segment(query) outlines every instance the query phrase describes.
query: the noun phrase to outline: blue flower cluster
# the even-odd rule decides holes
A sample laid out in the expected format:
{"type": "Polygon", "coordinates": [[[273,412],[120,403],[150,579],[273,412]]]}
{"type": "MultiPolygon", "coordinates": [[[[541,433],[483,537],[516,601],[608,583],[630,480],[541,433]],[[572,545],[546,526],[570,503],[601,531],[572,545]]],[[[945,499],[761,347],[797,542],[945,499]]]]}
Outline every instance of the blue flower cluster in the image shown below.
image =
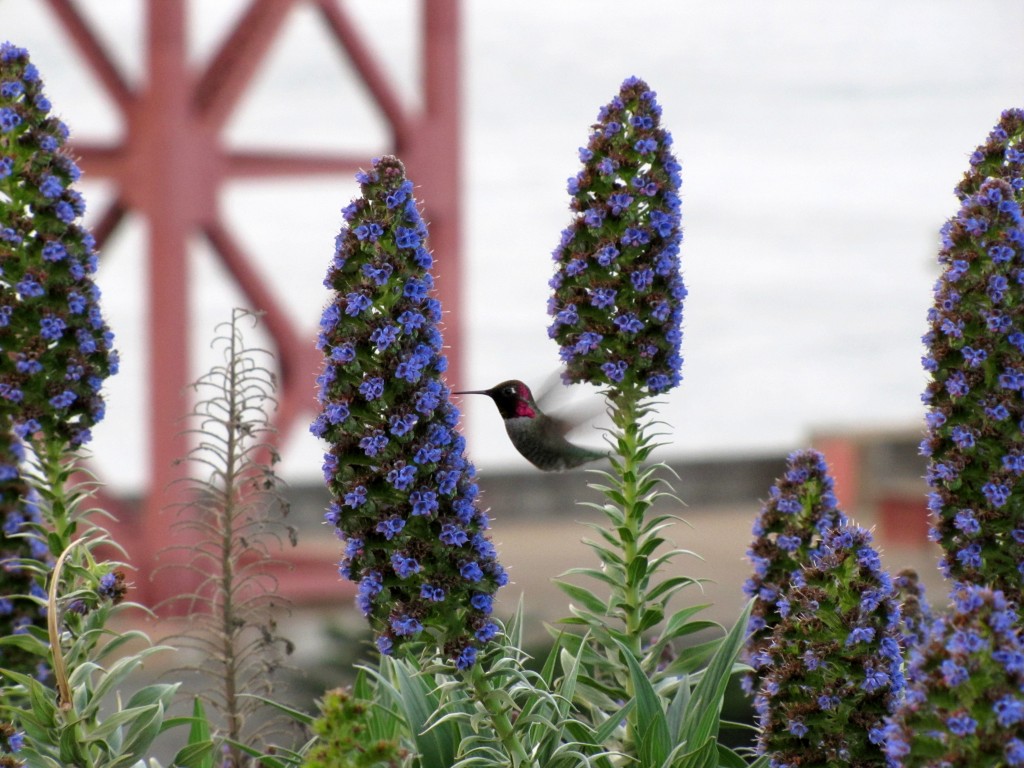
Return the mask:
{"type": "Polygon", "coordinates": [[[933,622],[929,641],[911,648],[907,675],[909,682],[903,702],[886,724],[886,751],[893,765],[907,768],[930,765],[971,766],[991,765],[1024,766],[1024,645],[1017,606],[1007,600],[1001,592],[982,587],[962,585],[954,590],[952,611],[933,622]]]}
{"type": "Polygon", "coordinates": [[[750,620],[745,656],[755,671],[744,679],[743,684],[749,694],[759,687],[770,661],[767,651],[774,627],[789,613],[788,594],[792,587],[801,583],[804,569],[827,532],[846,523],[845,515],[839,510],[824,457],[816,451],[806,450],[792,453],[788,458],[786,473],[771,487],[769,499],[764,503],[753,528],[754,540],[747,554],[754,567],[754,574],[744,585],[745,595],[756,598],[750,620]]]}
{"type": "Polygon", "coordinates": [[[672,136],[660,126],[661,109],[652,90],[641,80],[632,76],[622,84],[619,94],[599,112],[587,146],[579,151],[583,169],[567,183],[574,217],[553,253],[557,271],[549,283],[554,292],[547,309],[553,320],[548,334],[559,343],[566,382],[584,382],[657,394],[677,386],[681,380],[682,303],[687,293],[680,272],[679,249],[682,238],[679,190],[681,168],[671,150],[672,136]]]}
{"type": "MultiPolygon", "coordinates": [[[[36,560],[44,563],[52,560],[42,534],[42,520],[37,503],[38,497],[21,475],[20,468],[25,459],[24,450],[20,440],[8,430],[0,430],[0,519],[3,529],[2,543],[0,547],[0,636],[6,637],[26,633],[31,626],[46,631],[46,608],[38,600],[45,600],[45,594],[31,571],[21,565],[21,560],[36,560]]],[[[45,674],[46,668],[38,666],[38,657],[9,644],[0,654],[3,666],[25,674],[45,674]]]]}
{"type": "Polygon", "coordinates": [[[14,756],[21,751],[25,743],[25,733],[16,729],[13,725],[7,722],[0,721],[0,766],[19,766],[25,763],[14,756]]]}
{"type": "Polygon", "coordinates": [[[977,193],[982,183],[989,178],[1000,178],[1010,183],[1019,194],[1024,188],[1024,108],[1006,109],[984,143],[973,152],[970,158],[970,168],[955,189],[956,196],[962,201],[977,193]]]}
{"type": "Polygon", "coordinates": [[[958,214],[944,226],[939,261],[944,269],[935,287],[935,302],[928,315],[929,329],[923,339],[928,349],[922,363],[932,378],[922,398],[929,407],[926,419],[929,432],[920,449],[928,457],[929,507],[933,515],[933,535],[945,552],[940,566],[945,574],[958,582],[992,586],[1018,602],[1024,593],[1024,398],[1024,212],[1024,111],[1008,111],[987,142],[972,157],[973,168],[957,189],[963,200],[958,214]],[[979,180],[980,172],[993,175],[979,180]]]}
{"type": "Polygon", "coordinates": [[[81,173],[65,147],[69,133],[64,123],[49,114],[50,104],[43,92],[41,79],[25,50],[6,42],[0,45],[0,200],[6,200],[0,225],[0,371],[0,412],[7,415],[16,433],[24,439],[43,438],[76,448],[91,439],[90,428],[104,417],[105,406],[100,390],[106,378],[117,371],[118,361],[110,331],[99,309],[100,290],[92,278],[98,265],[92,235],[77,222],[86,207],[83,198],[73,187],[81,173]]]}
{"type": "Polygon", "coordinates": [[[326,360],[318,381],[321,410],[310,430],[332,445],[325,457],[324,477],[335,500],[325,517],[346,543],[340,573],[358,584],[357,602],[375,630],[379,651],[389,653],[432,629],[446,654],[462,669],[474,663],[478,647],[494,637],[499,627],[491,618],[494,592],[508,581],[487,533],[489,517],[480,509],[474,467],[464,456],[465,440],[456,430],[459,417],[440,374],[447,368],[438,327],[442,307],[430,294],[432,257],[426,247],[427,231],[400,160],[387,156],[374,161],[372,169],[357,176],[363,194],[342,210],[345,222],[325,283],[334,293],[334,301],[323,312],[318,344],[326,360]]]}
{"type": "Polygon", "coordinates": [[[773,766],[830,765],[886,766],[884,748],[885,718],[894,711],[905,684],[902,671],[901,614],[890,576],[882,569],[869,532],[858,526],[847,524],[827,531],[818,547],[810,553],[808,566],[799,573],[776,605],[780,615],[768,645],[760,653],[765,657],[767,674],[754,702],[761,729],[758,751],[772,755],[773,766]]]}

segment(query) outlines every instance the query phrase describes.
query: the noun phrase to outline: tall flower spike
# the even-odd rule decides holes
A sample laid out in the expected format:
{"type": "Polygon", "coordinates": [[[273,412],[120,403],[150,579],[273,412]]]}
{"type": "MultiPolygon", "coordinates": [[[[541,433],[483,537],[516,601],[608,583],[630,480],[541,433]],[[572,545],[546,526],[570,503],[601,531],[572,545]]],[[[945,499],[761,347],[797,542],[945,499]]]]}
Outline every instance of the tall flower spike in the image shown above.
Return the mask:
{"type": "Polygon", "coordinates": [[[46,440],[77,447],[90,440],[90,428],[104,416],[104,402],[99,392],[106,377],[116,372],[118,360],[112,348],[113,336],[99,311],[99,288],[92,279],[98,263],[91,234],[78,223],[86,204],[73,186],[81,174],[65,148],[69,131],[59,119],[52,117],[38,72],[25,50],[4,42],[0,47],[0,350],[0,407],[12,418],[17,435],[28,439],[41,432],[46,440]]]}
{"type": "Polygon", "coordinates": [[[494,592],[508,581],[486,532],[489,520],[478,504],[475,468],[464,456],[465,440],[454,430],[460,416],[440,375],[446,367],[440,331],[441,305],[430,294],[432,258],[425,246],[426,230],[400,160],[388,155],[375,161],[371,170],[357,175],[363,194],[342,211],[347,223],[336,241],[336,252],[325,282],[336,298],[323,312],[319,342],[326,362],[319,379],[321,411],[310,430],[332,444],[324,465],[325,480],[335,500],[326,516],[346,543],[340,573],[358,583],[358,603],[375,630],[379,649],[386,654],[430,628],[445,652],[461,669],[473,665],[478,647],[496,635],[498,625],[490,619],[494,592]]]}
{"type": "Polygon", "coordinates": [[[889,575],[881,567],[877,552],[872,548],[870,532],[850,524],[828,531],[803,574],[800,586],[793,585],[783,594],[787,605],[765,652],[768,659],[768,674],[754,702],[762,730],[759,740],[759,750],[772,756],[772,765],[851,765],[884,768],[887,760],[883,750],[885,718],[893,712],[903,686],[900,611],[889,575]]]}
{"type": "Polygon", "coordinates": [[[943,229],[943,245],[938,258],[944,269],[935,287],[935,305],[928,311],[929,329],[923,339],[928,348],[922,362],[932,378],[923,397],[929,408],[926,418],[929,434],[922,444],[922,453],[930,457],[927,478],[932,489],[928,505],[933,514],[933,536],[945,551],[940,565],[947,576],[959,582],[991,586],[1005,592],[1008,598],[1019,602],[1024,584],[1024,418],[1024,246],[1023,192],[1002,179],[988,179],[963,201],[960,211],[943,229]]]}
{"type": "Polygon", "coordinates": [[[630,77],[622,84],[619,94],[600,110],[587,147],[579,149],[583,169],[567,183],[574,217],[553,253],[557,271],[549,283],[554,292],[547,309],[553,320],[548,334],[559,343],[566,382],[584,382],[655,394],[669,390],[680,383],[682,359],[680,355],[682,303],[687,293],[680,273],[679,248],[682,239],[679,190],[681,168],[671,150],[672,136],[660,126],[661,109],[653,93],[641,79],[630,77]]]}
{"type": "Polygon", "coordinates": [[[966,766],[998,765],[1024,766],[1024,641],[1020,633],[1018,609],[999,592],[971,585],[954,589],[952,610],[934,623],[928,643],[911,648],[907,675],[909,683],[903,702],[886,727],[886,750],[894,765],[909,768],[937,765],[966,766]]]}
{"type": "Polygon", "coordinates": [[[790,611],[786,596],[791,586],[803,584],[803,572],[827,531],[846,523],[845,515],[838,509],[832,481],[823,456],[814,450],[794,451],[788,458],[786,473],[771,487],[769,498],[763,505],[753,529],[755,538],[747,553],[754,567],[754,575],[743,585],[746,596],[756,598],[751,615],[746,651],[747,659],[755,670],[742,681],[749,694],[760,687],[769,659],[766,653],[774,626],[790,611]]]}

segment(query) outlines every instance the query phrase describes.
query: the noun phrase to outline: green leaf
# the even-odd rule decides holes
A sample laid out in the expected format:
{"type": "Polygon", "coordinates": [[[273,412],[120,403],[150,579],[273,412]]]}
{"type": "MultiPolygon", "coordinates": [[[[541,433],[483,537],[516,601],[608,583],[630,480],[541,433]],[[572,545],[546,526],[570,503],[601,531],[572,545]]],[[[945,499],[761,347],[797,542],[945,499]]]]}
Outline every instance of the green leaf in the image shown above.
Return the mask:
{"type": "Polygon", "coordinates": [[[666,718],[670,735],[681,733],[683,720],[691,699],[690,681],[688,676],[684,676],[679,679],[676,691],[666,710],[666,718]]]}
{"type": "Polygon", "coordinates": [[[388,665],[395,678],[394,692],[398,697],[396,703],[403,712],[417,747],[422,768],[449,768],[454,764],[457,747],[461,739],[457,724],[450,722],[436,723],[428,729],[428,725],[441,705],[435,693],[429,689],[424,678],[411,672],[404,662],[399,660],[389,660],[388,665]]]}
{"type": "Polygon", "coordinates": [[[692,743],[702,743],[711,738],[717,740],[722,703],[727,685],[732,674],[744,642],[750,613],[753,605],[752,599],[746,605],[733,627],[721,643],[693,692],[693,700],[683,724],[680,737],[692,743]]]}
{"type": "Polygon", "coordinates": [[[652,601],[656,600],[663,595],[669,596],[679,589],[687,586],[700,584],[697,580],[686,576],[675,576],[664,580],[651,589],[648,593],[647,598],[652,601]]]}
{"type": "Polygon", "coordinates": [[[579,567],[570,569],[561,574],[562,577],[568,576],[581,575],[589,577],[607,584],[613,587],[622,587],[622,581],[615,578],[607,572],[592,568],[579,567]]]}
{"type": "Polygon", "coordinates": [[[172,684],[155,684],[144,687],[135,693],[129,700],[125,706],[125,709],[146,706],[158,702],[166,706],[170,701],[179,687],[180,683],[172,684]]]}
{"type": "Polygon", "coordinates": [[[664,711],[662,707],[661,700],[630,650],[624,643],[616,643],[627,665],[636,703],[635,734],[641,765],[653,767],[662,765],[673,748],[664,711]]]}
{"type": "Polygon", "coordinates": [[[82,745],[77,728],[72,724],[61,729],[58,742],[58,751],[59,759],[66,765],[87,765],[92,764],[82,749],[82,745]]]}
{"type": "MultiPolygon", "coordinates": [[[[718,764],[718,746],[716,738],[709,738],[690,751],[675,759],[672,763],[679,768],[716,768],[718,764]]],[[[689,742],[680,742],[677,747],[677,753],[687,746],[689,742]]]]}
{"type": "Polygon", "coordinates": [[[178,754],[175,758],[174,763],[191,768],[214,768],[214,753],[209,724],[201,698],[195,697],[193,706],[192,721],[189,733],[188,743],[178,754]]]}
{"type": "MultiPolygon", "coordinates": [[[[749,765],[745,759],[733,750],[719,743],[718,748],[718,761],[717,763],[720,768],[752,768],[759,763],[749,765]]],[[[763,765],[767,768],[768,761],[767,756],[763,756],[758,762],[762,759],[764,760],[763,765]]]]}
{"type": "MultiPolygon", "coordinates": [[[[16,634],[0,637],[0,647],[14,647],[38,656],[44,657],[48,656],[48,645],[41,640],[27,633],[16,634]]],[[[6,670],[0,670],[1,674],[6,670]]]]}
{"type": "Polygon", "coordinates": [[[636,699],[631,699],[626,704],[616,711],[611,714],[594,732],[593,736],[596,744],[604,744],[609,740],[622,721],[626,719],[636,704],[636,699]]]}
{"type": "Polygon", "coordinates": [[[627,576],[629,583],[634,584],[639,583],[647,579],[648,571],[648,558],[641,556],[637,556],[632,559],[628,566],[627,572],[627,576]]]}
{"type": "Polygon", "coordinates": [[[90,742],[120,742],[116,732],[128,723],[134,725],[135,721],[142,717],[148,717],[155,704],[145,707],[133,709],[125,709],[114,712],[107,716],[100,722],[92,726],[88,733],[86,740],[90,742]]]}
{"type": "Polygon", "coordinates": [[[607,609],[606,603],[600,599],[586,588],[563,581],[559,579],[554,579],[553,582],[572,599],[576,600],[589,610],[601,615],[605,613],[607,609]]]}
{"type": "Polygon", "coordinates": [[[297,723],[308,727],[312,725],[315,719],[312,715],[285,705],[272,699],[253,694],[240,694],[240,696],[257,700],[281,712],[297,723]]]}
{"type": "Polygon", "coordinates": [[[660,623],[664,616],[663,610],[659,607],[654,606],[646,609],[641,616],[638,625],[638,631],[644,632],[660,623]]]}
{"type": "Polygon", "coordinates": [[[190,736],[190,742],[176,753],[171,766],[181,766],[181,768],[215,768],[214,758],[216,750],[216,743],[210,739],[193,741],[190,736]]]}

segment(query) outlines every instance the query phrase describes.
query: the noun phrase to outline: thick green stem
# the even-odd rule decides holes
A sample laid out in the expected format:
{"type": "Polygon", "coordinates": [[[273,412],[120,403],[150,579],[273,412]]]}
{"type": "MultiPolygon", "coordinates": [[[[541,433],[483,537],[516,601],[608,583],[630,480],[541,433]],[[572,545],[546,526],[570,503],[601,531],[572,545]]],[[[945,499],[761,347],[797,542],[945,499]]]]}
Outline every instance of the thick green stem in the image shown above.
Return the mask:
{"type": "MultiPolygon", "coordinates": [[[[641,468],[641,451],[645,440],[640,423],[639,396],[632,392],[615,392],[611,398],[611,414],[615,429],[616,450],[619,466],[613,487],[621,497],[622,520],[619,525],[624,571],[621,593],[612,599],[621,602],[625,626],[626,644],[630,653],[639,661],[642,657],[643,643],[641,624],[644,611],[645,595],[646,563],[641,567],[637,561],[640,557],[641,533],[646,505],[641,498],[639,479],[641,468]]],[[[637,710],[635,706],[627,716],[626,738],[622,748],[628,754],[632,752],[634,734],[638,733],[637,710]]],[[[628,700],[635,698],[635,690],[631,676],[627,672],[621,681],[628,700]]]]}
{"type": "Polygon", "coordinates": [[[485,674],[481,664],[475,664],[466,673],[477,700],[486,710],[489,714],[491,723],[498,737],[512,761],[514,768],[527,765],[529,761],[529,756],[515,732],[514,727],[506,709],[502,703],[502,699],[492,687],[490,681],[485,674]]]}

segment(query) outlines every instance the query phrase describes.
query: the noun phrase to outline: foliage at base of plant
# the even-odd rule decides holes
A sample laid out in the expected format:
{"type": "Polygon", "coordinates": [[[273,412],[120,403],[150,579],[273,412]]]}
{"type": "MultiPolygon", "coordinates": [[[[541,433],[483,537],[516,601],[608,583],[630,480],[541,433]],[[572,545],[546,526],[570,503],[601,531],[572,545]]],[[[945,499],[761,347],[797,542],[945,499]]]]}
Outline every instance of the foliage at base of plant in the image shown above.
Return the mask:
{"type": "Polygon", "coordinates": [[[457,673],[435,656],[422,656],[418,660],[383,658],[379,669],[366,669],[379,710],[396,714],[402,725],[403,739],[421,768],[508,766],[549,766],[553,768],[574,768],[581,766],[613,767],[613,755],[607,745],[629,707],[620,707],[598,724],[580,715],[578,704],[583,673],[579,653],[556,641],[539,672],[527,668],[522,646],[522,607],[472,668],[457,673]]]}
{"type": "Polygon", "coordinates": [[[82,766],[89,768],[128,766],[148,756],[156,736],[176,723],[165,716],[178,686],[160,684],[143,687],[124,702],[119,694],[128,677],[141,666],[147,657],[163,648],[153,647],[122,655],[130,644],[149,645],[147,637],[139,631],[115,632],[108,627],[113,614],[134,605],[124,602],[128,584],[120,563],[98,560],[95,554],[101,547],[117,547],[90,519],[95,512],[84,507],[90,496],[91,480],[84,486],[69,481],[76,471],[75,463],[60,454],[37,456],[37,471],[25,475],[39,493],[41,515],[47,525],[32,525],[31,535],[55,548],[68,541],[52,562],[23,560],[21,566],[49,581],[46,596],[33,599],[46,609],[47,627],[29,626],[25,632],[0,638],[0,648],[13,647],[32,655],[53,672],[44,680],[10,669],[0,669],[3,682],[0,717],[13,723],[25,734],[18,756],[30,766],[82,766]],[[73,532],[85,530],[72,540],[73,532]]]}

